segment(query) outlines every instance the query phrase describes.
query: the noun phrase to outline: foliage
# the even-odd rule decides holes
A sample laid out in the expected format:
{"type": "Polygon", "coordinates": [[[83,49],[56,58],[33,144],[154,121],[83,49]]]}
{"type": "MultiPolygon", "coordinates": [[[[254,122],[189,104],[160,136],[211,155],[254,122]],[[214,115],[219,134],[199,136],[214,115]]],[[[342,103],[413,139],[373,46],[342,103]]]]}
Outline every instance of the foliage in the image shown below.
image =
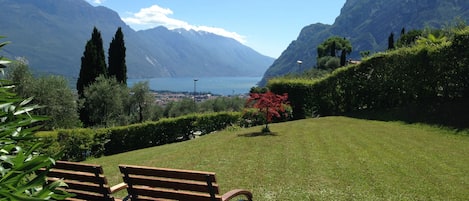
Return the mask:
{"type": "Polygon", "coordinates": [[[127,73],[126,58],[125,60],[126,54],[126,49],[124,39],[124,35],[123,35],[121,27],[119,27],[115,34],[115,35],[110,44],[108,54],[109,55],[108,60],[109,65],[108,70],[110,78],[111,77],[115,77],[117,81],[126,85],[127,81],[127,73]]]}
{"type": "Polygon", "coordinates": [[[185,98],[181,100],[169,102],[164,108],[163,115],[165,117],[176,117],[186,115],[193,113],[200,113],[221,112],[225,111],[230,112],[237,112],[242,110],[244,106],[245,99],[237,96],[230,97],[219,97],[209,98],[206,100],[199,102],[194,102],[194,100],[190,98],[185,98]]]}
{"type": "Polygon", "coordinates": [[[199,113],[210,112],[221,112],[225,111],[230,112],[239,112],[243,110],[246,99],[238,96],[234,96],[230,97],[217,97],[213,99],[206,100],[202,102],[198,103],[198,111],[199,113]]]}
{"type": "Polygon", "coordinates": [[[109,129],[72,129],[66,130],[62,129],[57,131],[56,137],[54,143],[50,145],[48,149],[56,150],[60,150],[63,154],[61,159],[69,161],[81,161],[85,160],[88,156],[101,157],[104,153],[104,145],[107,141],[106,140],[109,135],[109,129]]]}
{"type": "Polygon", "coordinates": [[[94,126],[106,126],[106,127],[119,125],[123,125],[128,124],[128,113],[125,106],[129,103],[129,93],[128,88],[124,85],[120,83],[119,84],[115,78],[107,78],[101,75],[97,78],[95,82],[85,88],[84,93],[84,103],[83,108],[87,110],[89,121],[89,125],[94,126]]]}
{"type": "Polygon", "coordinates": [[[406,47],[414,45],[416,40],[423,34],[423,31],[421,30],[412,30],[406,33],[402,34],[401,35],[397,41],[396,47],[406,47]]]}
{"type": "Polygon", "coordinates": [[[25,59],[19,59],[11,62],[6,70],[6,79],[12,81],[15,85],[15,86],[12,90],[18,95],[24,97],[31,97],[34,92],[35,81],[32,73],[29,68],[25,59]]]}
{"type": "MultiPolygon", "coordinates": [[[[81,66],[78,78],[76,84],[79,98],[83,98],[85,88],[95,82],[97,77],[101,75],[107,76],[107,70],[105,61],[103,45],[103,41],[101,35],[101,33],[95,26],[92,33],[91,39],[87,41],[83,55],[81,58],[81,66]]],[[[88,119],[90,115],[89,112],[93,111],[85,106],[79,110],[80,115],[80,119],[84,124],[86,126],[93,125],[92,119],[88,119]]]]}
{"type": "Polygon", "coordinates": [[[341,37],[335,36],[329,38],[322,43],[317,47],[317,52],[318,56],[317,63],[317,67],[321,69],[334,69],[340,66],[345,65],[346,55],[352,53],[352,47],[350,41],[341,37]],[[340,58],[337,57],[339,52],[341,53],[340,58]]]}
{"type": "Polygon", "coordinates": [[[289,99],[290,104],[292,108],[292,119],[296,120],[306,118],[311,113],[314,117],[317,109],[312,102],[317,96],[318,91],[317,87],[317,83],[330,76],[328,76],[325,78],[311,80],[313,79],[274,79],[269,81],[268,85],[271,90],[277,93],[288,93],[289,99]]]}
{"type": "Polygon", "coordinates": [[[236,125],[241,116],[240,112],[222,112],[218,113],[196,114],[183,116],[175,118],[164,119],[154,122],[148,122],[119,127],[92,129],[88,128],[84,129],[63,129],[53,132],[41,133],[41,136],[47,138],[49,143],[47,149],[59,151],[64,153],[62,160],[68,160],[79,161],[84,160],[90,156],[99,157],[103,155],[115,154],[129,151],[181,141],[190,139],[194,137],[194,132],[199,131],[203,135],[223,129],[229,126],[236,125]]]}
{"type": "Polygon", "coordinates": [[[264,115],[259,114],[258,109],[254,108],[245,108],[242,114],[242,116],[239,122],[239,126],[247,128],[247,127],[251,127],[265,124],[266,120],[264,115]]]}
{"type": "Polygon", "coordinates": [[[395,48],[394,36],[394,33],[391,32],[388,38],[388,48],[386,49],[391,50],[395,48]]]}
{"type": "Polygon", "coordinates": [[[257,108],[259,112],[265,116],[265,129],[262,131],[269,132],[268,124],[272,122],[273,117],[279,118],[283,115],[287,116],[286,109],[285,109],[288,104],[288,94],[284,93],[283,95],[279,95],[274,93],[270,91],[265,92],[267,93],[250,93],[250,98],[246,102],[246,106],[249,107],[257,108]]]}
{"type": "Polygon", "coordinates": [[[368,50],[366,51],[360,51],[360,56],[363,58],[361,59],[366,58],[370,56],[370,51],[368,50]]]}
{"type": "Polygon", "coordinates": [[[327,56],[323,56],[325,57],[318,58],[317,63],[318,61],[317,65],[318,69],[325,70],[332,70],[337,68],[340,67],[340,59],[337,57],[327,56]]]}
{"type": "Polygon", "coordinates": [[[70,88],[67,81],[64,77],[53,75],[40,77],[35,80],[34,90],[32,96],[35,97],[33,101],[43,107],[37,110],[37,114],[48,116],[48,120],[44,122],[44,129],[51,130],[49,129],[81,127],[81,123],[79,119],[78,111],[77,96],[70,88]]]}
{"type": "Polygon", "coordinates": [[[197,106],[193,99],[189,98],[188,98],[181,99],[183,100],[172,102],[173,103],[167,105],[165,108],[164,116],[167,117],[177,117],[189,114],[194,113],[197,111],[197,106]]]}
{"type": "Polygon", "coordinates": [[[153,95],[150,91],[149,85],[148,81],[144,82],[140,82],[136,83],[132,86],[130,90],[131,94],[130,101],[130,105],[129,105],[132,117],[135,116],[135,120],[131,122],[136,123],[151,120],[158,120],[163,112],[161,108],[155,103],[155,99],[153,95]]]}
{"type": "MultiPolygon", "coordinates": [[[[38,128],[38,124],[43,118],[29,114],[39,106],[29,104],[31,99],[23,100],[11,92],[12,85],[2,79],[0,83],[0,169],[0,200],[10,201],[17,200],[61,200],[71,196],[70,195],[57,189],[59,187],[65,185],[62,181],[58,181],[47,184],[45,182],[45,173],[35,174],[35,172],[41,168],[45,168],[49,167],[54,163],[54,159],[46,155],[36,152],[41,145],[34,136],[33,133],[38,128]]],[[[9,63],[2,59],[0,63],[5,64],[9,63]]],[[[0,47],[4,44],[3,42],[0,47]]]]}
{"type": "Polygon", "coordinates": [[[304,80],[306,81],[292,80],[283,82],[282,80],[269,82],[269,88],[276,93],[288,93],[290,101],[293,107],[293,114],[301,116],[310,113],[324,115],[331,115],[354,111],[397,107],[412,104],[428,104],[434,102],[444,102],[467,97],[469,89],[469,71],[467,67],[469,63],[468,59],[469,29],[461,31],[455,31],[454,35],[450,42],[444,42],[438,45],[431,43],[406,48],[402,48],[384,53],[376,54],[358,65],[352,65],[335,70],[332,74],[318,81],[304,80]]]}
{"type": "Polygon", "coordinates": [[[39,109],[33,111],[34,114],[46,116],[50,118],[43,123],[44,129],[65,128],[71,128],[80,126],[77,110],[78,107],[76,101],[77,97],[70,88],[66,79],[60,76],[56,76],[52,75],[48,76],[44,76],[37,78],[34,77],[25,61],[18,60],[12,62],[12,65],[7,70],[7,79],[11,80],[15,85],[14,91],[21,97],[34,97],[32,103],[44,106],[39,109]]]}
{"type": "Polygon", "coordinates": [[[106,66],[105,59],[104,55],[103,42],[100,32],[95,26],[92,33],[91,39],[87,41],[83,55],[81,59],[81,64],[80,73],[77,82],[77,88],[79,96],[82,97],[84,93],[84,89],[92,83],[101,75],[107,75],[107,71],[106,66]]]}
{"type": "Polygon", "coordinates": [[[349,55],[352,51],[352,46],[349,40],[346,39],[342,37],[336,36],[334,36],[329,38],[322,43],[317,47],[318,57],[318,58],[326,56],[330,56],[335,57],[338,55],[338,51],[345,50],[349,55]]]}

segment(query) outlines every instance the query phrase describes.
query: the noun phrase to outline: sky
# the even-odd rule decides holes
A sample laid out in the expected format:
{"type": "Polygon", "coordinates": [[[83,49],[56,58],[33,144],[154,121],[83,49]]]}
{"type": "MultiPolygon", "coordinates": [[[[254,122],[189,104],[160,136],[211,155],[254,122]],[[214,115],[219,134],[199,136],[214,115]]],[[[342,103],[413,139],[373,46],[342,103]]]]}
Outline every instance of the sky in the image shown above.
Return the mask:
{"type": "Polygon", "coordinates": [[[104,6],[118,12],[123,21],[136,31],[153,28],[159,26],[164,26],[170,29],[181,28],[210,32],[235,39],[262,54],[274,58],[278,58],[291,42],[297,38],[302,28],[308,25],[316,23],[333,24],[346,0],[232,0],[86,0],[94,6],[104,6]]]}

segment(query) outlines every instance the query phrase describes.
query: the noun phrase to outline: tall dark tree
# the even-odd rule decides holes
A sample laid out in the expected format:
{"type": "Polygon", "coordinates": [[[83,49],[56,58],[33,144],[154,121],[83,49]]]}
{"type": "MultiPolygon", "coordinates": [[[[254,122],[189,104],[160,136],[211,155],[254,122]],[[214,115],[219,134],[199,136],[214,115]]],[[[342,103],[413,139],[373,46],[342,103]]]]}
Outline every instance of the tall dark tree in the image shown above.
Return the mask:
{"type": "Polygon", "coordinates": [[[91,39],[87,41],[83,55],[81,59],[81,64],[80,73],[77,82],[77,90],[80,97],[83,95],[84,88],[88,86],[95,81],[96,78],[100,75],[107,75],[107,70],[105,60],[103,45],[103,42],[100,31],[94,26],[91,39]]]}
{"type": "Polygon", "coordinates": [[[342,49],[340,59],[340,66],[345,66],[346,64],[346,55],[347,53],[345,49],[342,49]]]}
{"type": "Polygon", "coordinates": [[[330,56],[335,57],[336,55],[336,41],[333,41],[331,46],[330,47],[330,56]]]}
{"type": "MultiPolygon", "coordinates": [[[[95,26],[92,33],[91,39],[87,41],[83,55],[81,59],[81,64],[80,73],[77,82],[77,89],[79,98],[84,98],[84,92],[85,88],[92,84],[100,75],[107,75],[107,70],[106,66],[102,38],[100,32],[95,26]]],[[[85,125],[89,125],[90,121],[89,116],[89,109],[86,104],[79,110],[80,115],[80,119],[85,125]]]]}
{"type": "Polygon", "coordinates": [[[394,40],[394,33],[391,32],[391,33],[388,38],[388,50],[390,50],[395,49],[394,40]]]}
{"type": "Polygon", "coordinates": [[[126,49],[124,40],[124,36],[122,32],[121,27],[119,27],[115,34],[114,38],[113,38],[109,48],[108,55],[109,53],[108,62],[109,66],[108,68],[109,76],[112,77],[114,76],[118,82],[122,83],[126,85],[127,83],[127,73],[126,58],[125,60],[126,54],[126,49]]]}

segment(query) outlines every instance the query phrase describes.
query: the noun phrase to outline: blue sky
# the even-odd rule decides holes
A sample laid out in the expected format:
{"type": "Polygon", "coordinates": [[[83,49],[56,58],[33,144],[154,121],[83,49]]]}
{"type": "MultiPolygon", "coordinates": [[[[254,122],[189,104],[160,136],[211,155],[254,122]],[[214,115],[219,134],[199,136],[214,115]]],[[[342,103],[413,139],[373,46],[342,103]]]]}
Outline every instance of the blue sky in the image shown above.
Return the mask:
{"type": "Polygon", "coordinates": [[[95,6],[102,5],[116,11],[125,22],[135,30],[147,29],[162,25],[171,29],[176,28],[182,28],[207,31],[234,38],[264,55],[276,58],[287,48],[291,41],[295,40],[303,27],[317,22],[332,24],[346,0],[291,0],[177,0],[86,0],[95,6]]]}

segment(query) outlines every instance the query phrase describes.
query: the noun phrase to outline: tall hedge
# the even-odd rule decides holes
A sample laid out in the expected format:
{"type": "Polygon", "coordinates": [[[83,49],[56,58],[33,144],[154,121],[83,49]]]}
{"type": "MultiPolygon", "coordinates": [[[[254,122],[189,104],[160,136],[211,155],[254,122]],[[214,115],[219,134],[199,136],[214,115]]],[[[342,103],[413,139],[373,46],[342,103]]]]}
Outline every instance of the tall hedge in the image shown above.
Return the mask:
{"type": "Polygon", "coordinates": [[[450,43],[421,45],[407,48],[402,48],[384,53],[377,54],[357,65],[351,65],[337,70],[327,77],[320,80],[287,80],[281,79],[269,81],[268,86],[274,93],[288,93],[293,110],[294,118],[304,118],[310,114],[331,115],[347,112],[366,109],[390,108],[413,103],[422,103],[451,100],[469,96],[469,27],[461,31],[456,31],[450,43]]]}
{"type": "Polygon", "coordinates": [[[163,119],[156,122],[150,122],[120,127],[96,129],[69,129],[59,130],[55,132],[44,132],[39,134],[49,146],[46,151],[55,152],[63,151],[63,160],[81,161],[90,156],[98,157],[102,155],[109,155],[160,145],[191,139],[195,131],[200,131],[202,135],[210,133],[214,131],[223,129],[230,125],[237,124],[242,114],[238,112],[219,112],[221,113],[200,114],[188,115],[183,117],[163,119]]]}

